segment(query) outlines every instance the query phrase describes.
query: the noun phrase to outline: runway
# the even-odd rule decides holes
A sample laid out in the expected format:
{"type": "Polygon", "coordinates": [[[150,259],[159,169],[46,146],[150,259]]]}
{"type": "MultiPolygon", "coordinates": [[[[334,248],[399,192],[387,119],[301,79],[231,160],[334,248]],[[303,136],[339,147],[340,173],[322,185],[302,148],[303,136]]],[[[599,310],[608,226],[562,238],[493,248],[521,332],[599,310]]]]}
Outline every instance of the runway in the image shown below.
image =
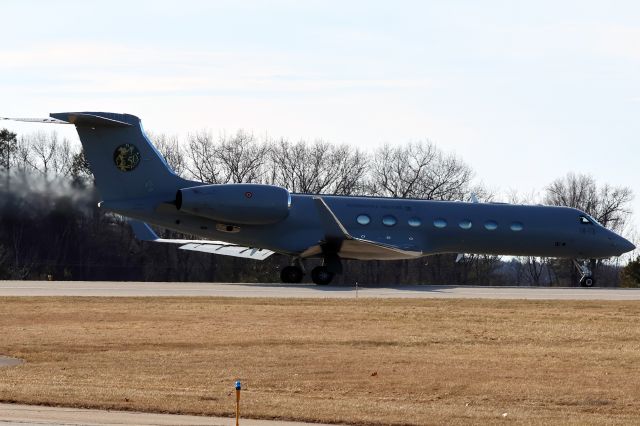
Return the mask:
{"type": "Polygon", "coordinates": [[[112,282],[50,281],[0,281],[0,297],[53,296],[112,297],[174,297],[178,296],[197,297],[256,297],[279,298],[453,298],[558,300],[640,300],[640,289],[605,288],[507,287],[461,286],[450,285],[370,286],[319,286],[311,284],[217,283],[112,282]]]}
{"type": "MultiPolygon", "coordinates": [[[[37,406],[17,404],[0,404],[0,425],[48,425],[52,426],[85,425],[95,426],[100,425],[124,425],[128,424],[145,426],[178,425],[200,426],[201,425],[230,426],[235,424],[235,418],[209,417],[200,416],[172,415],[119,411],[37,406]]],[[[329,426],[316,423],[312,424],[296,422],[241,419],[241,425],[247,426],[329,426]]]]}

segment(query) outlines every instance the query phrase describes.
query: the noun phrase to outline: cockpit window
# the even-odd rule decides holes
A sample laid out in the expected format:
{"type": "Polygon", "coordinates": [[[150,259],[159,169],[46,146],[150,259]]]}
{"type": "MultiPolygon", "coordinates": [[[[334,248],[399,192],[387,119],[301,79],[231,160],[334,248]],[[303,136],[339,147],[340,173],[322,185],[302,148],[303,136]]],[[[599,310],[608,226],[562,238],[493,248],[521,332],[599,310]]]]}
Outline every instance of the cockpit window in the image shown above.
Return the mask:
{"type": "Polygon", "coordinates": [[[579,217],[579,221],[581,224],[588,225],[593,225],[594,223],[589,217],[582,215],[580,216],[579,217]]]}
{"type": "Polygon", "coordinates": [[[602,226],[602,224],[597,220],[593,217],[589,215],[586,216],[591,220],[591,222],[597,225],[602,226]]]}

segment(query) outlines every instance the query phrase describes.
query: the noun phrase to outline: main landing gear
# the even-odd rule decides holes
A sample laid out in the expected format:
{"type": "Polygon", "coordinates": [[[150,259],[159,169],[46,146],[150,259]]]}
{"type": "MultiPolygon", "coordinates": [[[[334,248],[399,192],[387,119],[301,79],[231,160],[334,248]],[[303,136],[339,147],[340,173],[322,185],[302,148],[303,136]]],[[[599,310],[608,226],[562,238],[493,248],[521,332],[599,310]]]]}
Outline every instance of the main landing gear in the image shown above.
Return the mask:
{"type": "Polygon", "coordinates": [[[312,269],[311,276],[314,283],[318,285],[328,285],[332,280],[334,276],[334,273],[329,271],[327,266],[321,265],[323,266],[318,266],[312,269]]]}
{"type": "Polygon", "coordinates": [[[573,261],[574,265],[578,271],[581,275],[579,280],[580,286],[585,287],[593,287],[595,283],[593,276],[592,270],[595,266],[595,259],[585,260],[581,263],[574,259],[573,261]]]}
{"type": "MultiPolygon", "coordinates": [[[[330,284],[335,275],[342,272],[342,266],[340,258],[336,255],[324,257],[323,265],[314,267],[311,272],[311,278],[314,283],[318,285],[326,285],[330,284]]],[[[297,259],[292,265],[284,267],[281,271],[281,279],[283,283],[300,283],[305,275],[304,266],[300,259],[297,259]]]]}
{"type": "Polygon", "coordinates": [[[281,273],[281,281],[284,283],[299,283],[303,280],[304,274],[303,269],[299,266],[295,265],[290,265],[282,268],[281,273]]]}
{"type": "MultiPolygon", "coordinates": [[[[283,283],[300,283],[305,275],[302,268],[296,265],[285,266],[281,271],[281,279],[283,283]]],[[[313,282],[318,285],[327,285],[332,281],[334,274],[328,270],[327,266],[317,266],[312,269],[311,276],[313,282]]]]}

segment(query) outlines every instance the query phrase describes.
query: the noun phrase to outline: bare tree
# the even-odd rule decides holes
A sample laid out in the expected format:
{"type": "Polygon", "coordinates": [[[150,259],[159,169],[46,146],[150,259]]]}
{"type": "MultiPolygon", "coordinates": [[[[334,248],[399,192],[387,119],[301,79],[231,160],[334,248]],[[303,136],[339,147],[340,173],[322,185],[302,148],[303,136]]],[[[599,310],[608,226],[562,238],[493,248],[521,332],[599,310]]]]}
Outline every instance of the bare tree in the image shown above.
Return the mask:
{"type": "Polygon", "coordinates": [[[483,188],[476,186],[472,189],[470,185],[473,175],[471,168],[453,154],[444,155],[438,150],[435,163],[432,168],[429,168],[426,176],[426,180],[422,183],[424,193],[421,198],[436,200],[461,200],[473,191],[478,195],[485,199],[490,198],[489,193],[483,188]]]}
{"type": "Polygon", "coordinates": [[[270,146],[266,143],[261,143],[257,142],[253,135],[240,130],[234,136],[230,137],[221,136],[217,147],[218,159],[223,181],[234,183],[243,183],[260,182],[265,171],[263,166],[267,163],[270,146]]]}
{"type": "Polygon", "coordinates": [[[400,198],[406,198],[417,197],[419,183],[426,176],[427,170],[435,160],[437,154],[435,146],[429,143],[421,144],[412,143],[404,146],[393,147],[387,144],[377,150],[374,155],[371,182],[371,192],[377,195],[382,195],[400,198]]]}
{"type": "Polygon", "coordinates": [[[524,262],[526,274],[531,284],[537,286],[541,285],[541,278],[545,268],[545,258],[539,258],[531,256],[526,256],[524,262]]]}
{"type": "Polygon", "coordinates": [[[258,182],[262,181],[265,171],[264,166],[268,162],[270,148],[267,143],[259,143],[252,134],[239,130],[234,136],[221,135],[216,141],[209,131],[201,131],[189,136],[189,144],[187,154],[189,159],[186,168],[193,177],[204,182],[213,183],[235,183],[258,182]]]}
{"type": "Polygon", "coordinates": [[[418,198],[440,200],[446,200],[463,199],[469,192],[472,175],[471,169],[454,155],[445,155],[432,143],[428,141],[411,143],[401,146],[393,147],[386,145],[377,150],[374,154],[371,181],[371,190],[374,194],[402,198],[418,198]]]}
{"type": "Polygon", "coordinates": [[[214,139],[210,131],[202,130],[188,136],[188,146],[187,155],[189,159],[187,166],[187,171],[195,178],[200,181],[208,183],[223,183],[220,175],[221,173],[217,160],[215,157],[216,151],[214,139]]]}
{"type": "Polygon", "coordinates": [[[179,142],[179,138],[175,135],[168,135],[164,133],[157,133],[147,132],[147,134],[152,141],[171,169],[179,176],[183,176],[186,170],[186,159],[184,151],[179,142]]]}
{"type": "Polygon", "coordinates": [[[65,138],[60,141],[57,132],[52,132],[48,134],[43,132],[36,132],[22,138],[18,151],[19,160],[25,163],[28,167],[41,173],[46,176],[71,176],[73,160],[73,153],[69,141],[65,138]]]}
{"type": "Polygon", "coordinates": [[[321,140],[317,140],[311,143],[304,141],[292,143],[283,138],[272,144],[270,167],[272,171],[271,182],[284,187],[293,192],[305,193],[350,194],[363,190],[364,180],[368,162],[366,156],[360,151],[344,145],[337,146],[321,140]]]}
{"type": "Polygon", "coordinates": [[[369,157],[363,152],[347,145],[340,145],[333,149],[334,166],[337,170],[337,175],[332,187],[331,193],[339,195],[363,195],[366,190],[366,178],[370,163],[369,157]]]}
{"type": "Polygon", "coordinates": [[[584,211],[593,217],[604,226],[618,232],[623,230],[631,214],[630,204],[633,199],[632,190],[628,187],[614,187],[607,184],[598,187],[594,178],[588,175],[568,173],[565,177],[554,180],[546,189],[545,204],[573,207],[584,211]]]}
{"type": "Polygon", "coordinates": [[[32,166],[34,162],[33,155],[30,145],[29,140],[22,135],[18,140],[17,149],[13,159],[11,167],[16,170],[22,173],[34,170],[32,166]]]}

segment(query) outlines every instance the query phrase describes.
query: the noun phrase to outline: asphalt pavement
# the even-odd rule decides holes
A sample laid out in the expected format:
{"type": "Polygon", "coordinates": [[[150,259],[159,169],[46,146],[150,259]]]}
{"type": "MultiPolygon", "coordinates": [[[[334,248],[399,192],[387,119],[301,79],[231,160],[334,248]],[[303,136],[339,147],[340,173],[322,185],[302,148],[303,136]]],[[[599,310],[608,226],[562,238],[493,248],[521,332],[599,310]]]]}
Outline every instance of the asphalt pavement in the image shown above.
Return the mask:
{"type": "MultiPolygon", "coordinates": [[[[102,426],[107,425],[124,425],[159,426],[170,425],[193,426],[230,426],[235,425],[235,418],[176,415],[159,414],[119,411],[96,410],[73,408],[37,406],[17,404],[0,404],[0,425],[45,425],[49,426],[76,425],[102,426]]],[[[240,426],[329,426],[316,423],[307,423],[263,420],[241,419],[240,426]]]]}
{"type": "Polygon", "coordinates": [[[518,287],[502,287],[447,285],[415,285],[405,286],[397,285],[371,286],[365,285],[355,286],[319,286],[311,284],[220,283],[132,282],[36,281],[0,281],[0,297],[9,296],[79,296],[102,297],[140,297],[185,296],[296,298],[457,298],[559,300],[640,300],[640,289],[598,288],[518,287]]]}

